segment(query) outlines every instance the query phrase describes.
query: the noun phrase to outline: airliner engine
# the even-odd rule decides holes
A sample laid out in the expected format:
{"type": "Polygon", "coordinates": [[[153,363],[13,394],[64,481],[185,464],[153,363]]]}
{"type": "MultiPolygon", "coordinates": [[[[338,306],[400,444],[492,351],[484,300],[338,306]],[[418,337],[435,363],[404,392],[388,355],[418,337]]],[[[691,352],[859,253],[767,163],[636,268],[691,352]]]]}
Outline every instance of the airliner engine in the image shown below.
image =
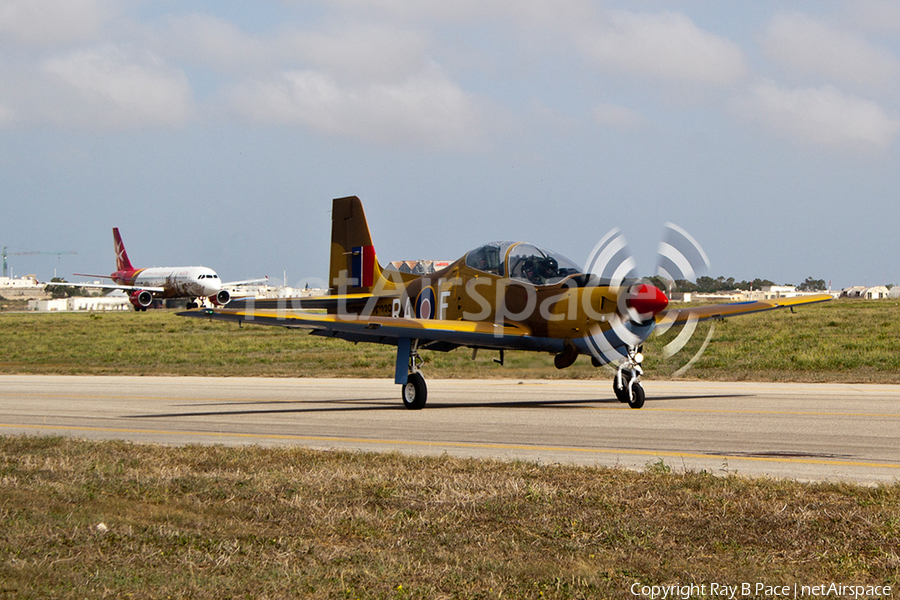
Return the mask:
{"type": "Polygon", "coordinates": [[[135,290],[129,295],[129,299],[136,311],[145,310],[149,307],[152,302],[153,298],[152,294],[145,290],[135,290]]]}
{"type": "Polygon", "coordinates": [[[224,305],[228,303],[231,299],[230,293],[226,290],[220,290],[216,295],[209,298],[212,303],[218,306],[224,305]]]}

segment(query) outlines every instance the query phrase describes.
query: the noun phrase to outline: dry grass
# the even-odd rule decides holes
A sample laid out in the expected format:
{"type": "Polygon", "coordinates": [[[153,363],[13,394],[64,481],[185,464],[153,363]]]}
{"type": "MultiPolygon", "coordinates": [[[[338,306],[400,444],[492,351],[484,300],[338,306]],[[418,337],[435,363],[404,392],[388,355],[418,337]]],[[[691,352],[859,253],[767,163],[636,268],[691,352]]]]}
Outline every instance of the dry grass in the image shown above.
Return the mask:
{"type": "Polygon", "coordinates": [[[117,442],[84,442],[54,438],[7,437],[0,442],[0,597],[34,598],[629,598],[633,582],[651,584],[761,581],[788,585],[826,582],[900,584],[900,485],[872,488],[841,484],[813,485],[695,473],[675,474],[660,461],[639,474],[622,470],[459,459],[248,447],[160,447],[117,442]]]}

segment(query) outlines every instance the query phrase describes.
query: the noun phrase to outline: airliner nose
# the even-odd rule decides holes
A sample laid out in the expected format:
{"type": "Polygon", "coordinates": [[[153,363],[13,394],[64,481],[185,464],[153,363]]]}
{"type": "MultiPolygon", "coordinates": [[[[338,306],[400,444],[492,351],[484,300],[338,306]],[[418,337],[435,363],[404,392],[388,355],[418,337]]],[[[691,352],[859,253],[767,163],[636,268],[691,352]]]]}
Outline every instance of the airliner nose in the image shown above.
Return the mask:
{"type": "Polygon", "coordinates": [[[628,298],[628,302],[631,307],[643,316],[649,318],[654,317],[661,312],[667,307],[669,300],[663,291],[655,286],[648,284],[637,284],[631,288],[628,298]]]}
{"type": "Polygon", "coordinates": [[[199,274],[196,281],[201,287],[203,296],[215,296],[221,289],[221,281],[215,273],[199,274]]]}

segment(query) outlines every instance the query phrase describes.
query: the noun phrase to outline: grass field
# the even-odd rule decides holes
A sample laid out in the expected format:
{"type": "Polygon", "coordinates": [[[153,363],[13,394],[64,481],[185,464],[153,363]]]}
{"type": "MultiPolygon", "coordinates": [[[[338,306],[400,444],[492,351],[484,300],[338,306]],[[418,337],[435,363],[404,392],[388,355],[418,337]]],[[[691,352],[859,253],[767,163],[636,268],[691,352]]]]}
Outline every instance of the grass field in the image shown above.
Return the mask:
{"type": "MultiPolygon", "coordinates": [[[[396,351],[391,347],[324,339],[301,332],[272,327],[234,324],[182,318],[166,311],[128,312],[98,314],[72,314],[0,313],[0,373],[188,375],[233,376],[317,376],[392,377],[396,351]]],[[[716,324],[714,337],[703,355],[684,376],[693,378],[728,380],[875,382],[900,383],[900,352],[896,352],[900,334],[900,305],[892,301],[869,302],[844,300],[798,308],[796,314],[783,310],[732,318],[716,324]]],[[[553,366],[552,355],[508,351],[503,368],[492,361],[498,354],[482,351],[474,362],[470,350],[459,349],[449,353],[424,352],[426,378],[483,377],[538,378],[612,378],[608,370],[592,368],[587,357],[581,357],[571,368],[559,371],[553,366]]],[[[667,379],[693,356],[706,336],[710,324],[701,324],[688,347],[667,361],[660,359],[660,349],[674,333],[662,338],[652,337],[645,346],[647,378],[667,379]]]]}
{"type": "MultiPolygon", "coordinates": [[[[644,472],[524,463],[249,447],[165,447],[116,442],[0,436],[0,598],[387,598],[634,598],[641,585],[691,584],[768,585],[875,584],[900,588],[900,485],[869,487],[742,478],[725,473],[676,473],[662,462],[648,463],[644,472]]],[[[299,332],[180,318],[169,312],[107,314],[0,313],[0,373],[392,377],[393,348],[325,340],[299,332]]],[[[896,342],[900,337],[900,308],[896,303],[840,301],[798,309],[797,314],[779,311],[718,322],[713,342],[686,376],[728,380],[900,382],[896,342]]],[[[508,353],[505,367],[491,362],[491,353],[427,353],[427,377],[577,377],[610,379],[582,357],[571,370],[556,371],[549,355],[508,353]]],[[[665,362],[657,357],[665,339],[655,339],[645,347],[647,376],[666,379],[689,359],[707,332],[701,328],[688,350],[665,362]]]]}
{"type": "Polygon", "coordinates": [[[837,484],[814,485],[698,473],[674,474],[662,463],[649,464],[644,472],[461,459],[245,447],[158,447],[117,442],[80,442],[55,438],[0,437],[0,597],[42,598],[633,598],[632,585],[765,583],[769,585],[874,584],[900,586],[900,486],[872,488],[837,484]]]}

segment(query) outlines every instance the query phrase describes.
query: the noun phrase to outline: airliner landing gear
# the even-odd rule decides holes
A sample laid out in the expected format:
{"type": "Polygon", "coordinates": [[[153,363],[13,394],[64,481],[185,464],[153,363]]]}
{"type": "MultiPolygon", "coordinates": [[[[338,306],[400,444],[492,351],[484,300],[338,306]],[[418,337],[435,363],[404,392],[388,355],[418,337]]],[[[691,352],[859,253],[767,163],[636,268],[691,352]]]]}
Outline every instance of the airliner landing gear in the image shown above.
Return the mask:
{"type": "Polygon", "coordinates": [[[425,406],[427,398],[427,388],[424,378],[421,373],[420,368],[424,361],[417,352],[418,340],[400,339],[398,343],[398,351],[395,372],[395,382],[401,385],[402,393],[402,398],[405,408],[412,410],[420,410],[425,406]]]}
{"type": "Polygon", "coordinates": [[[194,299],[192,299],[188,301],[186,305],[186,309],[191,310],[189,309],[199,308],[199,303],[194,299]]]}
{"type": "Polygon", "coordinates": [[[638,409],[643,406],[645,399],[644,391],[640,383],[640,377],[643,372],[640,365],[643,359],[640,348],[629,348],[627,358],[619,366],[613,381],[613,389],[617,399],[621,402],[626,403],[633,409],[638,409]]]}

